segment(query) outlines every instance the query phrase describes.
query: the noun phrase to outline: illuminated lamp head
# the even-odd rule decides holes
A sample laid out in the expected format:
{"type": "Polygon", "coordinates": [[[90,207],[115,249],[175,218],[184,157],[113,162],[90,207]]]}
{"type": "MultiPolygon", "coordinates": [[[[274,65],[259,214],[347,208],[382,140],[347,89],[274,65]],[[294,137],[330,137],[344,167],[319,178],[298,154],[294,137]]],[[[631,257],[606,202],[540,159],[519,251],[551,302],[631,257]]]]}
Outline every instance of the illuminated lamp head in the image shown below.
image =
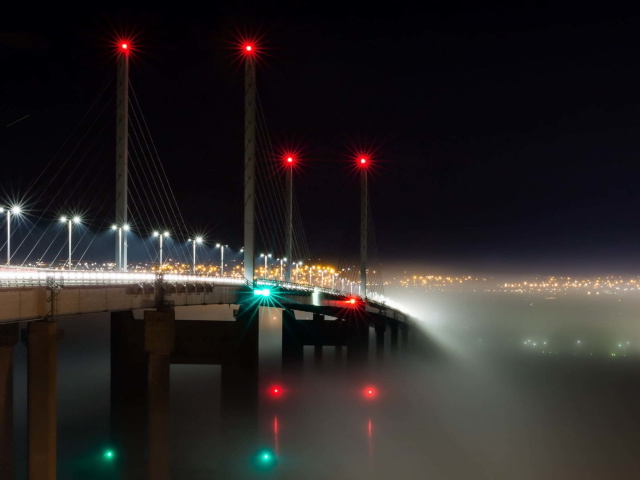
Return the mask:
{"type": "Polygon", "coordinates": [[[363,166],[367,164],[368,162],[368,161],[365,157],[361,157],[359,160],[360,165],[363,166]]]}

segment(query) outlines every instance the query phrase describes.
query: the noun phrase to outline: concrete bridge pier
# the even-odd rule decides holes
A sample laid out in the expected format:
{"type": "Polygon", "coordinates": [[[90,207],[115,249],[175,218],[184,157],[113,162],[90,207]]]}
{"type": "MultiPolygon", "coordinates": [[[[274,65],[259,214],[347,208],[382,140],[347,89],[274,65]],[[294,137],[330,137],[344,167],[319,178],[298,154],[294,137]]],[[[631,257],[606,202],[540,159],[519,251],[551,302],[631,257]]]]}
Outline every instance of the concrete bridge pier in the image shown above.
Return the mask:
{"type": "Polygon", "coordinates": [[[390,324],[390,350],[393,355],[397,354],[398,350],[398,325],[395,321],[390,324]]]}
{"type": "Polygon", "coordinates": [[[320,336],[322,325],[325,319],[325,315],[314,313],[312,319],[313,324],[315,333],[314,356],[314,368],[319,369],[322,367],[323,353],[323,345],[320,336]]]}
{"type": "Polygon", "coordinates": [[[407,349],[409,345],[409,329],[408,325],[404,324],[402,324],[400,329],[401,339],[401,345],[403,349],[407,349]]]}
{"type": "Polygon", "coordinates": [[[175,313],[173,309],[159,309],[144,311],[144,339],[145,349],[148,353],[148,443],[149,447],[148,470],[150,480],[170,480],[170,459],[171,455],[170,440],[170,357],[175,345],[175,313]]]}
{"type": "Polygon", "coordinates": [[[359,366],[367,362],[368,358],[369,332],[369,326],[367,320],[357,317],[351,317],[346,320],[347,324],[347,332],[348,332],[346,340],[347,350],[347,364],[351,366],[359,366]]]}
{"type": "Polygon", "coordinates": [[[304,355],[304,346],[297,333],[297,328],[295,314],[292,310],[282,309],[282,367],[285,372],[294,372],[298,371],[302,368],[304,355]]]}
{"type": "Polygon", "coordinates": [[[384,323],[380,323],[375,325],[376,350],[376,359],[380,362],[384,360],[384,344],[386,327],[384,323]]]}
{"type": "Polygon", "coordinates": [[[259,348],[259,307],[255,305],[241,305],[236,319],[237,327],[232,352],[223,361],[221,367],[221,416],[223,433],[227,450],[223,464],[223,478],[243,478],[250,473],[244,470],[250,468],[248,462],[258,445],[259,348]]]}
{"type": "Polygon", "coordinates": [[[339,346],[335,346],[335,351],[334,349],[335,355],[335,364],[338,365],[342,365],[344,354],[344,349],[342,345],[337,345],[339,346]]]}
{"type": "Polygon", "coordinates": [[[141,480],[146,478],[145,452],[147,451],[146,437],[147,429],[147,390],[148,378],[147,355],[144,349],[144,321],[135,320],[131,311],[123,311],[111,313],[111,435],[112,447],[115,451],[119,479],[125,480],[141,480]]]}
{"type": "Polygon", "coordinates": [[[28,395],[28,480],[52,480],[56,479],[57,412],[57,342],[62,332],[57,330],[55,322],[51,321],[36,321],[28,323],[28,377],[27,381],[28,395]]]}
{"type": "Polygon", "coordinates": [[[13,351],[19,337],[19,323],[9,324],[0,325],[0,478],[9,480],[13,479],[13,376],[13,351]]]}

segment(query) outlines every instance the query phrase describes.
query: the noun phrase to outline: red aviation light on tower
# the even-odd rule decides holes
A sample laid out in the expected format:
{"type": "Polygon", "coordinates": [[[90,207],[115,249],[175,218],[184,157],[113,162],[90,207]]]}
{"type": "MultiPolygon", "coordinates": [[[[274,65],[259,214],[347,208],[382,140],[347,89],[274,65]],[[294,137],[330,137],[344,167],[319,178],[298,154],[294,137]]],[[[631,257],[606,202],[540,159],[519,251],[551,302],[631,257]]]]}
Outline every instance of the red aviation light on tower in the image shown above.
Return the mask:
{"type": "Polygon", "coordinates": [[[264,59],[266,52],[265,44],[267,43],[263,35],[252,32],[237,32],[234,36],[230,43],[235,59],[241,63],[244,63],[248,61],[259,63],[264,59]]]}
{"type": "Polygon", "coordinates": [[[301,150],[297,147],[293,147],[289,146],[279,149],[277,154],[276,159],[282,169],[287,170],[291,169],[296,170],[301,167],[303,160],[301,157],[301,150]]]}
{"type": "Polygon", "coordinates": [[[374,150],[369,148],[354,148],[350,150],[350,156],[354,170],[360,170],[364,169],[369,170],[375,166],[376,162],[376,155],[374,150]]]}
{"type": "Polygon", "coordinates": [[[236,47],[238,50],[241,57],[246,58],[254,58],[258,56],[262,53],[262,48],[260,47],[260,43],[256,37],[241,37],[236,40],[236,47]]]}
{"type": "Polygon", "coordinates": [[[114,39],[114,43],[115,51],[116,55],[123,55],[130,56],[134,51],[132,38],[128,37],[119,37],[114,39]]]}

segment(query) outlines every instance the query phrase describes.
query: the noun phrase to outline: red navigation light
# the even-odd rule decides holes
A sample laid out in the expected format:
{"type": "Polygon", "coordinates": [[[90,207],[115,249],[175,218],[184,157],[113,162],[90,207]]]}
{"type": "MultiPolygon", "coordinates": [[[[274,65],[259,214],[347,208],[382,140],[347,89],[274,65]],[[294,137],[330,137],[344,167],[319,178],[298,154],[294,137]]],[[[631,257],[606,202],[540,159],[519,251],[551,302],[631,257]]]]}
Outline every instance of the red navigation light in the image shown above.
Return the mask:
{"type": "Polygon", "coordinates": [[[251,56],[257,53],[257,49],[254,45],[249,43],[245,43],[242,48],[243,52],[246,56],[251,56]]]}
{"type": "Polygon", "coordinates": [[[296,169],[300,166],[301,160],[301,153],[299,149],[292,147],[287,148],[282,148],[278,153],[278,159],[282,167],[286,169],[296,169]]]}
{"type": "Polygon", "coordinates": [[[353,169],[358,170],[369,170],[373,168],[377,165],[377,156],[376,151],[372,148],[368,148],[363,147],[359,148],[350,148],[349,158],[353,169]]]}
{"type": "Polygon", "coordinates": [[[122,36],[122,37],[114,39],[114,45],[117,54],[124,55],[128,56],[134,53],[135,49],[136,48],[132,48],[132,37],[126,37],[122,36]]]}
{"type": "Polygon", "coordinates": [[[356,306],[358,303],[358,299],[354,297],[352,297],[345,300],[346,305],[351,307],[352,306],[356,306]]]}

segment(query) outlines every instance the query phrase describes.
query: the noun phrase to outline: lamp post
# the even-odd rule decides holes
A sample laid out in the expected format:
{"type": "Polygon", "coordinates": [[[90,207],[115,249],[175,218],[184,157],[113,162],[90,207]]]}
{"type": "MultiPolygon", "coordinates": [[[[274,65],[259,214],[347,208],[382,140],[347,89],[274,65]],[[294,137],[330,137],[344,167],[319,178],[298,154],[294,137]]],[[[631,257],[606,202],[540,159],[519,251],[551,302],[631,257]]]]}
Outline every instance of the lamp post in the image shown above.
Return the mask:
{"type": "Polygon", "coordinates": [[[21,206],[15,206],[10,208],[5,209],[0,206],[0,214],[6,212],[7,218],[6,223],[7,221],[7,265],[10,265],[11,255],[10,251],[10,247],[11,225],[10,226],[11,218],[11,214],[17,215],[22,212],[21,206]]]}
{"type": "Polygon", "coordinates": [[[69,217],[63,216],[59,219],[63,223],[67,223],[68,227],[68,269],[71,270],[72,268],[72,228],[74,223],[77,224],[81,223],[81,220],[79,216],[69,217]]]}
{"type": "Polygon", "coordinates": [[[283,270],[283,262],[288,260],[287,259],[286,257],[277,259],[280,263],[280,279],[283,281],[285,281],[283,270]]]}
{"type": "Polygon", "coordinates": [[[201,244],[203,242],[203,238],[199,236],[194,239],[191,240],[193,247],[193,260],[192,273],[195,274],[196,272],[196,246],[197,244],[201,244]]]}
{"type": "Polygon", "coordinates": [[[296,267],[295,274],[295,282],[298,283],[298,275],[300,267],[301,266],[303,262],[300,261],[295,263],[296,267]]]}
{"type": "Polygon", "coordinates": [[[163,232],[165,233],[160,233],[156,231],[153,234],[154,237],[159,237],[159,263],[161,268],[163,264],[163,238],[168,238],[169,236],[169,232],[167,231],[163,232]]]}
{"type": "Polygon", "coordinates": [[[125,236],[124,241],[125,246],[126,244],[126,233],[130,228],[128,224],[121,226],[115,224],[110,228],[114,231],[117,231],[117,238],[116,259],[115,266],[116,270],[126,271],[127,267],[126,262],[123,262],[123,253],[125,249],[123,247],[123,235],[125,236]]]}
{"type": "Polygon", "coordinates": [[[264,261],[265,279],[268,278],[268,274],[267,270],[268,266],[268,258],[272,258],[272,254],[271,253],[267,254],[262,253],[261,252],[260,257],[264,257],[264,261]]]}
{"type": "MultiPolygon", "coordinates": [[[[215,245],[217,246],[216,247],[221,249],[221,251],[220,276],[224,276],[224,251],[225,247],[228,247],[228,245],[224,245],[219,243],[215,245]]],[[[244,252],[244,249],[241,249],[241,252],[244,252]]]]}

